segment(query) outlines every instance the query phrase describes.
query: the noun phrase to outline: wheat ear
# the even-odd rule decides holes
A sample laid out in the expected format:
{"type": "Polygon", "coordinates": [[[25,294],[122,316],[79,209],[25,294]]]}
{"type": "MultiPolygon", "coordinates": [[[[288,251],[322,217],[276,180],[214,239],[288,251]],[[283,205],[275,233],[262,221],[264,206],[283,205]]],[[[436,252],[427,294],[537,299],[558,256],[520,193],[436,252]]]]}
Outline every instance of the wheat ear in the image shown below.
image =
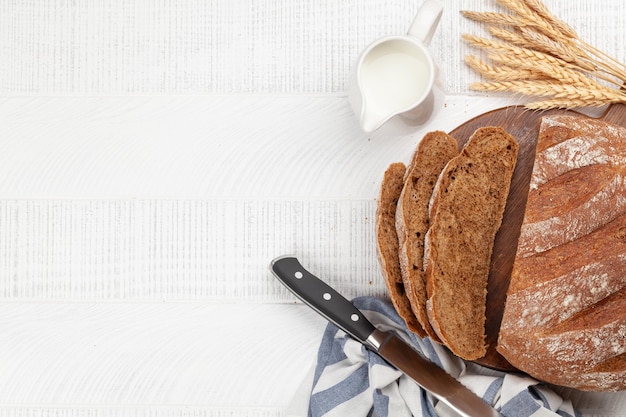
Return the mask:
{"type": "Polygon", "coordinates": [[[545,74],[534,69],[524,68],[515,68],[504,65],[498,66],[494,66],[486,64],[477,57],[469,54],[465,59],[466,64],[488,79],[496,81],[519,80],[541,80],[550,79],[545,74]]]}
{"type": "Polygon", "coordinates": [[[578,38],[576,31],[569,25],[556,17],[540,0],[523,0],[527,7],[536,13],[539,18],[541,18],[549,24],[559,32],[560,32],[562,36],[566,38],[573,39],[578,38]]]}
{"type": "Polygon", "coordinates": [[[466,34],[462,38],[471,45],[485,50],[492,64],[471,56],[466,58],[466,64],[491,82],[471,84],[471,88],[480,91],[505,91],[546,98],[527,105],[532,108],[600,106],[611,103],[626,103],[626,66],[607,54],[581,40],[571,27],[551,13],[541,0],[497,0],[498,4],[509,10],[513,14],[501,13],[461,11],[464,17],[489,25],[488,29],[495,40],[466,34]],[[618,88],[609,88],[611,84],[618,88]]]}
{"type": "Polygon", "coordinates": [[[582,87],[565,84],[556,83],[551,81],[503,81],[501,82],[483,82],[471,84],[471,88],[477,91],[498,92],[510,91],[526,95],[545,97],[551,97],[555,99],[586,100],[591,102],[618,103],[626,103],[626,94],[620,92],[609,88],[600,88],[582,87]]]}

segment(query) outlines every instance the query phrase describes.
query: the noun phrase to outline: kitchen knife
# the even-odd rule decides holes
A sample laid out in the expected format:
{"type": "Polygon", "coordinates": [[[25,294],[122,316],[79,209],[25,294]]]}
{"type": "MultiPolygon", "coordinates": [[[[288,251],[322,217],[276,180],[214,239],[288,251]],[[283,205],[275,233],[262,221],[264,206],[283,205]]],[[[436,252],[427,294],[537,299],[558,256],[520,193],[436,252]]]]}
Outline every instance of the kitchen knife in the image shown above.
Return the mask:
{"type": "Polygon", "coordinates": [[[273,274],[291,291],[306,304],[371,350],[375,352],[392,365],[406,374],[421,387],[449,406],[464,417],[502,417],[500,413],[446,372],[430,361],[393,333],[376,329],[354,305],[325,283],[306,270],[295,257],[287,255],[272,260],[270,267],[273,274]]]}

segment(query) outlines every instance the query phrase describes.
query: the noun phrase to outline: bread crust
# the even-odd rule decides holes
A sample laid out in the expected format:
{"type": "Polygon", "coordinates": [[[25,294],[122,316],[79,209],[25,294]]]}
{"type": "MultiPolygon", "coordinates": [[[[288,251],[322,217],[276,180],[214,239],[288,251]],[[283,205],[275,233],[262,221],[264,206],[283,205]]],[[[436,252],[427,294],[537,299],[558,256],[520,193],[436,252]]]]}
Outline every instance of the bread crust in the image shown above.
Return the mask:
{"type": "Polygon", "coordinates": [[[519,146],[513,137],[499,127],[485,127],[477,130],[458,155],[449,162],[442,172],[435,187],[430,205],[431,225],[427,234],[425,255],[427,291],[427,310],[431,325],[442,341],[453,353],[467,360],[479,359],[486,354],[485,333],[485,310],[487,282],[495,235],[500,226],[516,161],[519,146]]]}
{"type": "Polygon", "coordinates": [[[376,229],[377,251],[379,262],[392,303],[400,316],[411,331],[424,337],[425,333],[414,314],[406,294],[404,283],[402,278],[398,256],[398,237],[395,226],[395,219],[398,200],[403,187],[406,168],[403,163],[398,162],[390,165],[385,172],[380,188],[376,216],[376,229]]]}
{"type": "Polygon", "coordinates": [[[426,309],[426,281],[424,267],[424,240],[430,223],[428,212],[429,203],[434,187],[441,172],[450,159],[457,155],[459,151],[457,141],[443,131],[434,131],[426,134],[417,146],[405,176],[403,188],[399,199],[396,215],[396,228],[399,241],[399,257],[402,279],[412,309],[425,334],[435,341],[440,342],[439,337],[433,329],[429,321],[426,309]]]}
{"type": "Polygon", "coordinates": [[[603,391],[626,389],[626,129],[581,116],[545,116],[541,123],[529,195],[500,331],[497,349],[512,365],[543,381],[584,390],[603,391]]]}

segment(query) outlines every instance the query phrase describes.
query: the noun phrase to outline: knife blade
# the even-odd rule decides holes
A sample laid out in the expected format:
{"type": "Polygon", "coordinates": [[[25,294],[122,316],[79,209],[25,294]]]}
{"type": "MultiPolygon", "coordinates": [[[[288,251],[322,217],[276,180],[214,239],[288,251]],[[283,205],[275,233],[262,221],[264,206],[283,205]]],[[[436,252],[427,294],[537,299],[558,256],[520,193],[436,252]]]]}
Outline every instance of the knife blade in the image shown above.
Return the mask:
{"type": "Polygon", "coordinates": [[[392,332],[378,330],[353,304],[324,282],[305,269],[295,256],[285,255],[272,260],[270,267],[271,272],[292,292],[307,305],[369,349],[375,352],[393,366],[406,374],[420,386],[464,417],[502,417],[500,413],[446,372],[430,361],[392,332]]]}

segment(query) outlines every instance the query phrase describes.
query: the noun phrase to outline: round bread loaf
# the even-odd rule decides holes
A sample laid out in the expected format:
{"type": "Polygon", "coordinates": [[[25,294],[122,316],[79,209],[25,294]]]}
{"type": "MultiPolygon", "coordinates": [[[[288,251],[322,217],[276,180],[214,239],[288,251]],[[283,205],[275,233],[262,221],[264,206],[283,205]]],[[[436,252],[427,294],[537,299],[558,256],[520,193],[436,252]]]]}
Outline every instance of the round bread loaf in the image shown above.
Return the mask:
{"type": "Polygon", "coordinates": [[[626,129],[582,116],[545,116],[541,123],[529,194],[502,321],[497,349],[512,365],[543,381],[584,390],[604,391],[626,389],[626,129]]]}

